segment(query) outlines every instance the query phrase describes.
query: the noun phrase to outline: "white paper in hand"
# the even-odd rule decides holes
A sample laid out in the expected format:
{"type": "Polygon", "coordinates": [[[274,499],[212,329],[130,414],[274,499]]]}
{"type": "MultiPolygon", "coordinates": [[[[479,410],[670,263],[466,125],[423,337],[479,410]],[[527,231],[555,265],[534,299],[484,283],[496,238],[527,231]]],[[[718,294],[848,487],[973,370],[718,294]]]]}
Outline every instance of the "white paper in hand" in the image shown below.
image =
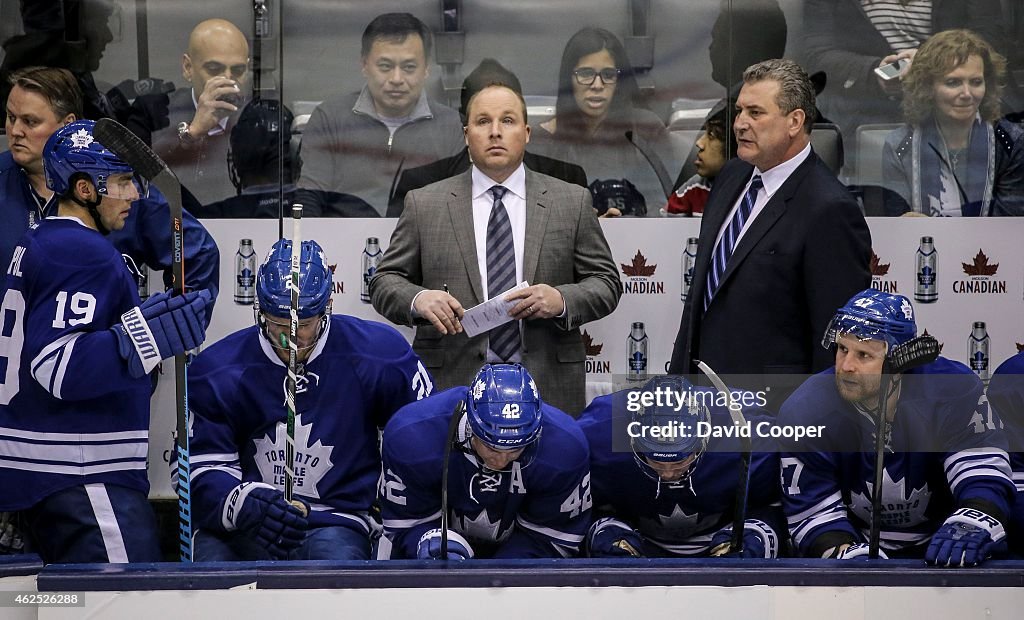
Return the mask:
{"type": "Polygon", "coordinates": [[[524,281],[478,305],[466,310],[461,322],[467,336],[473,337],[513,320],[509,313],[510,309],[520,301],[504,301],[505,295],[520,290],[529,286],[528,282],[524,281]]]}

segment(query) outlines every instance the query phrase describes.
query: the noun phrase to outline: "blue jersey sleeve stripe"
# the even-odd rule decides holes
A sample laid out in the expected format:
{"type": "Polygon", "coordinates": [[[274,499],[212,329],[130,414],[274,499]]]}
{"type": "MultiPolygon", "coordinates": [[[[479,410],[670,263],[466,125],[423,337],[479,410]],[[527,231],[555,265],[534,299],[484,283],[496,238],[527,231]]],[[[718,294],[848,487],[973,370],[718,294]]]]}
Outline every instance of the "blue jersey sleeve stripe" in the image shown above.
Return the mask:
{"type": "Polygon", "coordinates": [[[236,452],[232,453],[211,453],[198,455],[194,455],[190,460],[190,463],[194,466],[213,462],[229,464],[237,464],[239,461],[239,454],[236,452]]]}
{"type": "Polygon", "coordinates": [[[528,521],[521,516],[517,516],[517,523],[524,528],[535,532],[565,544],[578,546],[583,540],[585,536],[565,532],[551,528],[545,527],[528,521]]]}
{"type": "Polygon", "coordinates": [[[59,474],[77,476],[85,476],[130,470],[147,470],[147,461],[143,458],[135,460],[127,461],[122,460],[98,465],[57,465],[50,463],[41,464],[37,463],[0,459],[0,467],[52,474],[59,474]]]}
{"type": "Polygon", "coordinates": [[[127,441],[148,441],[148,430],[89,433],[62,433],[30,431],[5,427],[0,427],[0,436],[16,438],[39,442],[70,443],[97,443],[127,441]]]}
{"type": "MultiPolygon", "coordinates": [[[[806,521],[792,530],[793,541],[798,545],[801,545],[805,537],[827,524],[842,521],[846,521],[846,515],[845,510],[839,509],[816,517],[806,521]]],[[[818,537],[815,534],[814,538],[818,537]]]]}
{"type": "Polygon", "coordinates": [[[441,518],[441,511],[439,510],[427,517],[418,519],[386,519],[382,522],[386,530],[398,530],[407,529],[434,521],[441,518]]]}
{"type": "Polygon", "coordinates": [[[10,457],[42,462],[83,464],[110,460],[144,458],[147,454],[147,442],[88,444],[45,444],[8,440],[2,440],[0,444],[0,454],[10,457]]]}
{"type": "Polygon", "coordinates": [[[33,378],[45,389],[56,398],[61,399],[61,389],[68,362],[73,351],[75,341],[84,334],[74,333],[63,336],[43,349],[33,360],[31,365],[33,378]]]}
{"type": "MultiPolygon", "coordinates": [[[[210,471],[221,471],[231,476],[237,480],[241,481],[242,475],[240,467],[236,466],[219,465],[217,466],[209,466],[196,468],[192,469],[191,473],[189,477],[190,481],[195,482],[198,477],[203,474],[210,471]]],[[[173,478],[177,479],[177,470],[175,470],[173,474],[173,478]]]]}
{"type": "Polygon", "coordinates": [[[797,524],[820,513],[824,513],[834,509],[834,507],[842,503],[842,497],[840,493],[836,491],[815,505],[799,513],[786,517],[790,526],[797,524]]]}

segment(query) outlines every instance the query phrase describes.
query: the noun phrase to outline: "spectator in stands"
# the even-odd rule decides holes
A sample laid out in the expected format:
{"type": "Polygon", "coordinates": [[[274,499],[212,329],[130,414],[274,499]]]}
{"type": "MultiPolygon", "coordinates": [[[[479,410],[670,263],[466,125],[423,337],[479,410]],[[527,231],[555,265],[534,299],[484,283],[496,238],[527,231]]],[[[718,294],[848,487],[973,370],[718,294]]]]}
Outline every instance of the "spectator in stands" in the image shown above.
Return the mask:
{"type": "Polygon", "coordinates": [[[151,116],[129,103],[139,91],[149,88],[174,88],[160,80],[139,80],[125,79],[112,89],[101,91],[92,74],[98,70],[105,50],[114,37],[109,26],[110,19],[118,5],[112,0],[90,0],[86,2],[55,2],[51,0],[20,0],[19,7],[23,32],[4,41],[0,65],[0,103],[5,102],[11,89],[9,78],[17,70],[32,67],[46,67],[67,69],[72,72],[82,93],[84,118],[97,119],[104,117],[113,118],[123,123],[131,116],[135,116],[143,127],[152,122],[151,116]]]}
{"type": "Polygon", "coordinates": [[[883,80],[874,73],[875,68],[902,59],[912,60],[919,46],[933,33],[952,28],[967,28],[977,33],[999,50],[1003,40],[1000,0],[805,0],[804,5],[804,62],[809,74],[824,69],[831,86],[818,101],[824,114],[842,127],[847,144],[851,144],[857,126],[868,123],[894,123],[900,121],[901,78],[906,75],[906,68],[898,79],[883,80]]]}
{"type": "Polygon", "coordinates": [[[937,34],[922,45],[904,79],[903,108],[907,124],[887,136],[883,154],[883,177],[887,188],[886,213],[890,215],[963,216],[1001,216],[1024,215],[1024,129],[1014,123],[999,119],[1002,87],[1005,76],[1005,59],[985,40],[968,30],[949,30],[937,34]]]}
{"type": "MultiPolygon", "coordinates": [[[[190,34],[187,51],[182,55],[182,75],[192,87],[175,90],[169,97],[169,126],[152,134],[152,148],[168,164],[191,194],[203,205],[232,196],[235,192],[224,171],[230,133],[249,94],[250,82],[248,42],[242,32],[232,23],[221,19],[211,19],[199,23],[190,34]]],[[[168,96],[156,94],[138,98],[145,101],[168,96]]]]}
{"type": "MultiPolygon", "coordinates": [[[[395,190],[390,198],[386,217],[399,217],[403,211],[406,194],[411,191],[464,172],[470,168],[471,163],[467,146],[457,154],[426,165],[402,171],[395,190]]],[[[468,102],[476,93],[488,86],[498,83],[507,85],[521,95],[522,89],[517,76],[492,58],[485,58],[463,81],[459,113],[463,123],[466,123],[468,102]]],[[[580,166],[527,152],[524,152],[524,165],[533,170],[564,181],[587,187],[586,174],[580,166]]]]}
{"type": "Polygon", "coordinates": [[[558,78],[559,86],[555,117],[533,132],[531,145],[538,152],[583,166],[591,183],[595,206],[606,204],[598,188],[605,186],[614,191],[627,190],[631,184],[640,192],[629,192],[630,196],[642,195],[644,201],[638,205],[635,200],[622,204],[623,215],[658,215],[659,206],[665,204],[668,188],[664,188],[656,169],[660,167],[666,175],[666,184],[670,184],[667,174],[680,169],[672,150],[666,128],[658,117],[642,106],[639,90],[633,71],[621,42],[610,31],[588,27],[571,36],[563,53],[558,78]]]}
{"type": "Polygon", "coordinates": [[[715,178],[726,162],[736,156],[736,140],[732,128],[735,100],[727,98],[722,100],[712,108],[702,127],[703,132],[696,141],[697,156],[695,160],[696,174],[684,182],[670,196],[665,210],[668,214],[692,216],[701,216],[715,178]]]}
{"type": "Polygon", "coordinates": [[[709,55],[712,67],[712,79],[730,91],[741,81],[744,70],[749,66],[764,60],[784,57],[788,30],[785,16],[777,0],[721,0],[720,13],[712,28],[709,55]]]}
{"type": "MultiPolygon", "coordinates": [[[[294,198],[295,182],[301,168],[301,160],[291,150],[291,127],[294,117],[290,109],[271,99],[257,99],[247,104],[230,133],[230,148],[227,159],[228,175],[239,194],[204,207],[198,215],[203,218],[280,218],[282,203],[288,209],[294,198]],[[279,180],[283,196],[279,191],[279,180]]],[[[336,195],[331,197],[332,204],[349,211],[352,217],[377,217],[378,213],[364,201],[350,195],[336,195]]]]}
{"type": "Polygon", "coordinates": [[[464,147],[461,122],[455,110],[427,98],[423,88],[427,78],[432,36],[425,24],[409,13],[387,13],[375,17],[363,32],[361,53],[363,74],[367,82],[360,92],[329,98],[315,109],[303,133],[303,172],[299,182],[300,198],[306,205],[316,205],[327,216],[343,215],[324,202],[323,192],[346,192],[367,201],[381,214],[386,212],[390,192],[401,170],[427,164],[457,153],[464,147]]]}

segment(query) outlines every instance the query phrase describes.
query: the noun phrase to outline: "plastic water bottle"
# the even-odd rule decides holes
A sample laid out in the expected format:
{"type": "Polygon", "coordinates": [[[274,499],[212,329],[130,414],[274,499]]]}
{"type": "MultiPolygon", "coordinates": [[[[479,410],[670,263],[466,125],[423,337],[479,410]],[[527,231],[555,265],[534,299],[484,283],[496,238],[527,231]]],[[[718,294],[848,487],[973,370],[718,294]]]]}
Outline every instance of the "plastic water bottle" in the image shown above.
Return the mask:
{"type": "Polygon", "coordinates": [[[362,280],[360,296],[360,301],[367,304],[371,303],[369,287],[370,282],[374,275],[382,255],[379,245],[379,240],[375,237],[368,237],[366,241],[365,247],[362,254],[362,280]]]}
{"type": "Polygon", "coordinates": [[[689,237],[687,241],[686,247],[682,255],[682,271],[681,300],[685,303],[687,299],[690,288],[692,284],[696,253],[697,253],[698,237],[689,237]]]}
{"type": "Polygon", "coordinates": [[[937,277],[937,253],[931,236],[922,236],[916,255],[916,278],[914,298],[917,303],[933,303],[938,300],[937,277]]]}
{"type": "Polygon", "coordinates": [[[255,296],[256,262],[256,258],[251,239],[242,238],[235,259],[235,278],[234,303],[242,305],[253,305],[255,296]]]}
{"type": "Polygon", "coordinates": [[[973,323],[973,328],[968,340],[969,356],[969,364],[971,368],[979,377],[983,382],[987,384],[990,378],[989,365],[989,351],[990,339],[987,333],[985,322],[978,321],[973,323]]]}
{"type": "Polygon", "coordinates": [[[648,337],[645,332],[645,326],[643,322],[633,322],[630,333],[627,339],[627,344],[629,355],[627,377],[628,381],[641,381],[645,379],[647,375],[648,359],[648,337]]]}

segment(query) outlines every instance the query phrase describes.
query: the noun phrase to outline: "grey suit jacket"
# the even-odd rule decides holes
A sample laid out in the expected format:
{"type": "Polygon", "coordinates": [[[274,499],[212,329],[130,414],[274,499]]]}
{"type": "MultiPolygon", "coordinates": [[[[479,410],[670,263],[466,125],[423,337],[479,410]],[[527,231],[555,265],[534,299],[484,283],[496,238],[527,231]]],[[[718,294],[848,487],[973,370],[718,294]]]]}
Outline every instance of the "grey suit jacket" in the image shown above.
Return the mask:
{"type": "MultiPolygon", "coordinates": [[[[533,374],[543,400],[575,416],[585,405],[585,353],[578,326],[612,313],[621,294],[621,284],[614,261],[591,204],[588,190],[526,169],[526,225],[523,278],[531,284],[547,283],[559,290],[565,300],[567,315],[561,319],[523,320],[522,364],[533,374]]],[[[411,304],[415,295],[424,289],[441,290],[445,284],[466,309],[486,300],[479,271],[473,223],[471,170],[409,193],[389,246],[370,285],[373,307],[394,323],[412,325],[411,304]]],[[[434,376],[439,389],[468,384],[485,360],[488,340],[486,332],[470,339],[465,333],[444,337],[431,325],[418,322],[413,347],[434,376]]]]}

